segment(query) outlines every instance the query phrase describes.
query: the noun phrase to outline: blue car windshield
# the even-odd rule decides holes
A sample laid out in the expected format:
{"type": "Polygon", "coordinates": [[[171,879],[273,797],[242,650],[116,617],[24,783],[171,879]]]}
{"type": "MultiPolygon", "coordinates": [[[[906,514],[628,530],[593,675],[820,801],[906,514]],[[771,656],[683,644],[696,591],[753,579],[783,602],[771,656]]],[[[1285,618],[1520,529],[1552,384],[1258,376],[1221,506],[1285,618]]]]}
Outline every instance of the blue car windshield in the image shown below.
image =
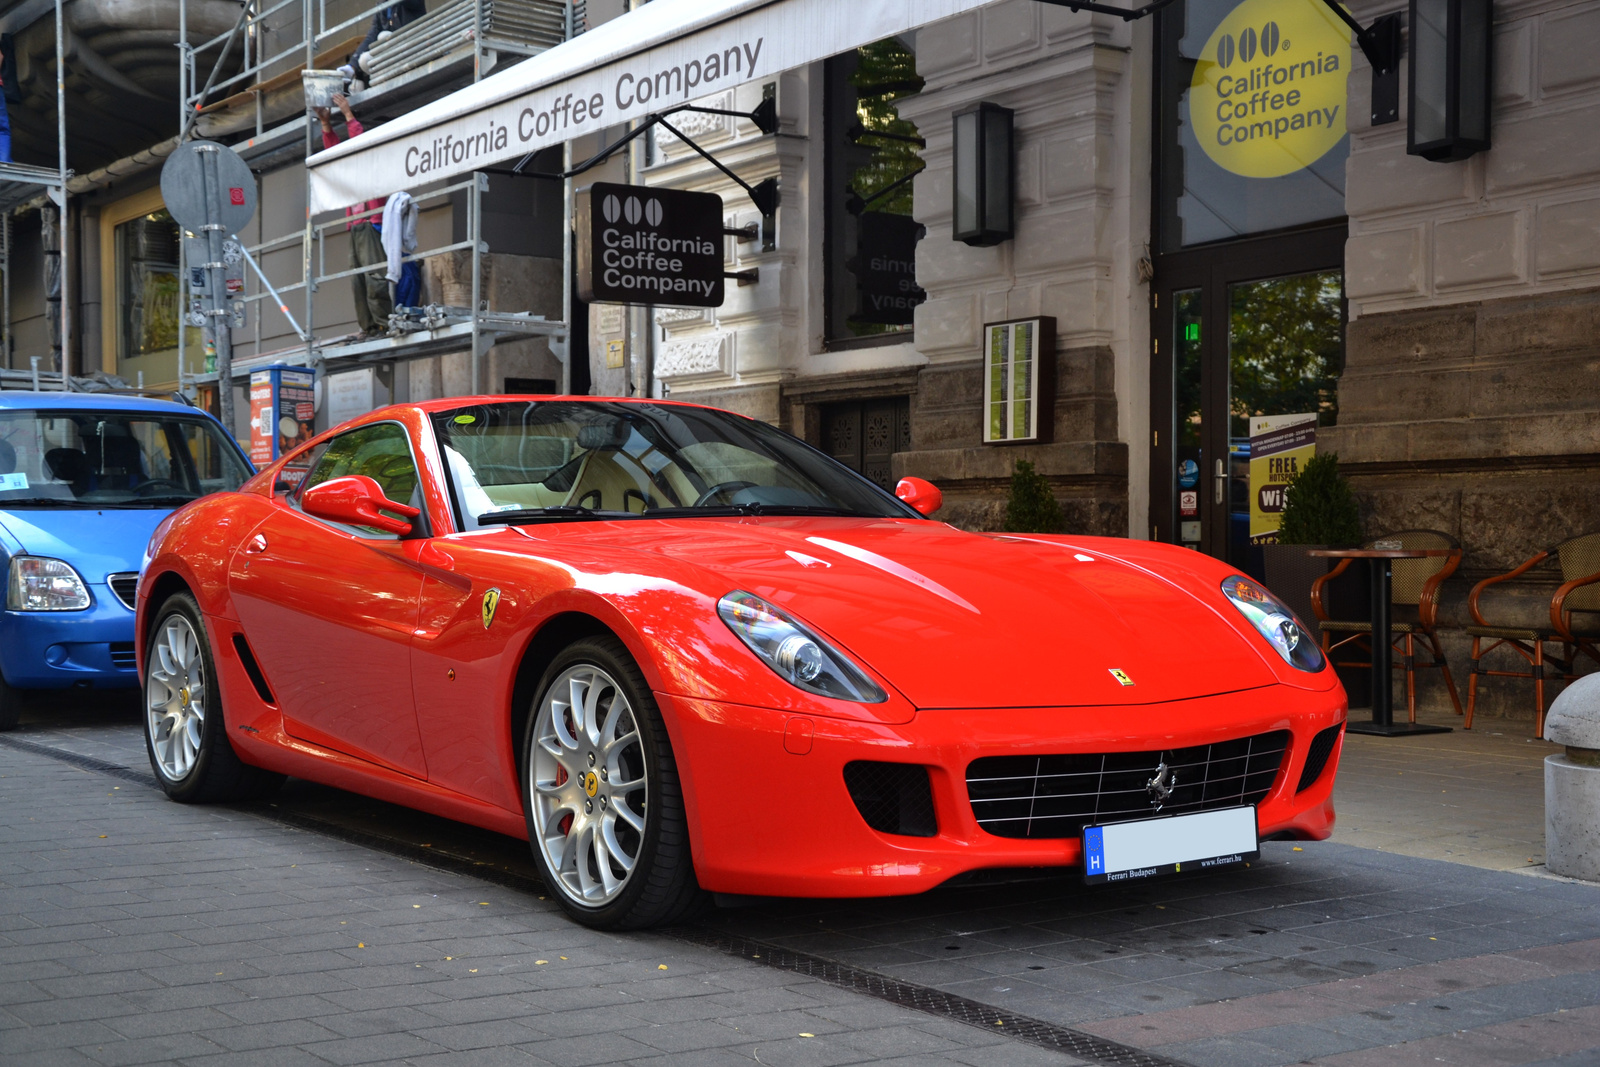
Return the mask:
{"type": "Polygon", "coordinates": [[[218,425],[203,417],[153,412],[76,411],[0,409],[0,509],[35,507],[139,508],[176,506],[213,492],[236,489],[252,472],[218,425]]]}

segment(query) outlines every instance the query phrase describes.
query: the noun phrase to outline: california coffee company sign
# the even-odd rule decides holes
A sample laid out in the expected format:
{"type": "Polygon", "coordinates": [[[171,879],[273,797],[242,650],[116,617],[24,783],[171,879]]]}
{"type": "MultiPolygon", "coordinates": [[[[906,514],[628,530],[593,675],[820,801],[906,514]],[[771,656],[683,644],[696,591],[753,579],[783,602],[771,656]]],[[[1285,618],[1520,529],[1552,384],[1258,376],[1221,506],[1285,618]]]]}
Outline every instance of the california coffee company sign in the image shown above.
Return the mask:
{"type": "Polygon", "coordinates": [[[607,183],[596,183],[576,195],[575,226],[578,237],[577,248],[578,295],[584,302],[634,304],[704,308],[721,306],[724,300],[724,208],[720,195],[607,183]]]}

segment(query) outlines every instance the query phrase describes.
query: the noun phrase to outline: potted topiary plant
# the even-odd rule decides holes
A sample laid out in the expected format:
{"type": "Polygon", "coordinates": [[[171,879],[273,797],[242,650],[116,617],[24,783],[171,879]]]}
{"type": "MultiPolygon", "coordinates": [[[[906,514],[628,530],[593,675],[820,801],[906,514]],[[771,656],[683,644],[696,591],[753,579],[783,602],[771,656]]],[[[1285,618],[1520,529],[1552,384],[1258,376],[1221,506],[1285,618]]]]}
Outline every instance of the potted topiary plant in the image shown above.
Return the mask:
{"type": "Polygon", "coordinates": [[[1060,533],[1064,522],[1063,513],[1051,490],[1048,480],[1036,471],[1032,463],[1025,460],[1016,461],[1002,528],[1005,532],[1034,533],[1060,533]]]}
{"type": "MultiPolygon", "coordinates": [[[[1337,453],[1327,452],[1314,455],[1287,483],[1277,543],[1263,546],[1267,586],[1294,609],[1316,638],[1319,634],[1310,596],[1311,583],[1329,571],[1337,561],[1308,555],[1311,549],[1357,547],[1363,540],[1359,511],[1347,479],[1338,469],[1337,453]]],[[[1338,579],[1326,585],[1324,606],[1331,618],[1344,620],[1369,618],[1370,596],[1363,561],[1358,561],[1338,579]]],[[[1354,705],[1369,688],[1368,671],[1339,671],[1354,705]]]]}

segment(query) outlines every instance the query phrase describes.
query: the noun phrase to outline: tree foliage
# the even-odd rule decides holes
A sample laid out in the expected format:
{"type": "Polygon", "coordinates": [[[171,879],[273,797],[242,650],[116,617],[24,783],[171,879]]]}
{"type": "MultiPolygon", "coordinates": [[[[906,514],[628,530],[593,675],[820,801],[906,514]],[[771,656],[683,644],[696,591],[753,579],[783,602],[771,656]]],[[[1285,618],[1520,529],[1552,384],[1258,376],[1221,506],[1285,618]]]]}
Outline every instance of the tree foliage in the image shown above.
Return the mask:
{"type": "Polygon", "coordinates": [[[1347,480],[1338,470],[1336,453],[1326,452],[1312,456],[1287,483],[1278,539],[1280,545],[1323,545],[1335,547],[1351,547],[1361,544],[1362,538],[1359,511],[1347,480]]]}
{"type": "Polygon", "coordinates": [[[1064,525],[1064,516],[1046,478],[1037,472],[1030,461],[1018,460],[1015,466],[1002,529],[1007,532],[1030,533],[1059,533],[1064,525]]]}

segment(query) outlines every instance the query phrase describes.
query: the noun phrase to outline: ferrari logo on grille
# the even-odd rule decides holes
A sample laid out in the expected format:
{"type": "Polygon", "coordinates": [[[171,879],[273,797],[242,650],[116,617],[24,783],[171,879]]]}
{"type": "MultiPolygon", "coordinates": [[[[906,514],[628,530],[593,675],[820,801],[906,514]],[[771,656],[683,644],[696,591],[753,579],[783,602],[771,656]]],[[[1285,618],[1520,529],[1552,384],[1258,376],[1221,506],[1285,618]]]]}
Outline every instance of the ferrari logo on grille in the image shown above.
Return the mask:
{"type": "Polygon", "coordinates": [[[1160,811],[1165,802],[1170,798],[1178,783],[1178,777],[1163,760],[1158,766],[1154,777],[1147,782],[1146,787],[1154,811],[1160,811]]]}
{"type": "Polygon", "coordinates": [[[1118,683],[1125,687],[1130,687],[1136,684],[1126,672],[1119,668],[1108,668],[1109,672],[1118,683]]]}
{"type": "Polygon", "coordinates": [[[599,779],[595,772],[589,771],[586,775],[583,782],[585,793],[591,798],[597,795],[599,784],[599,779]]]}
{"type": "Polygon", "coordinates": [[[491,588],[485,592],[482,602],[482,622],[485,629],[489,628],[494,618],[501,594],[499,588],[491,588]]]}

